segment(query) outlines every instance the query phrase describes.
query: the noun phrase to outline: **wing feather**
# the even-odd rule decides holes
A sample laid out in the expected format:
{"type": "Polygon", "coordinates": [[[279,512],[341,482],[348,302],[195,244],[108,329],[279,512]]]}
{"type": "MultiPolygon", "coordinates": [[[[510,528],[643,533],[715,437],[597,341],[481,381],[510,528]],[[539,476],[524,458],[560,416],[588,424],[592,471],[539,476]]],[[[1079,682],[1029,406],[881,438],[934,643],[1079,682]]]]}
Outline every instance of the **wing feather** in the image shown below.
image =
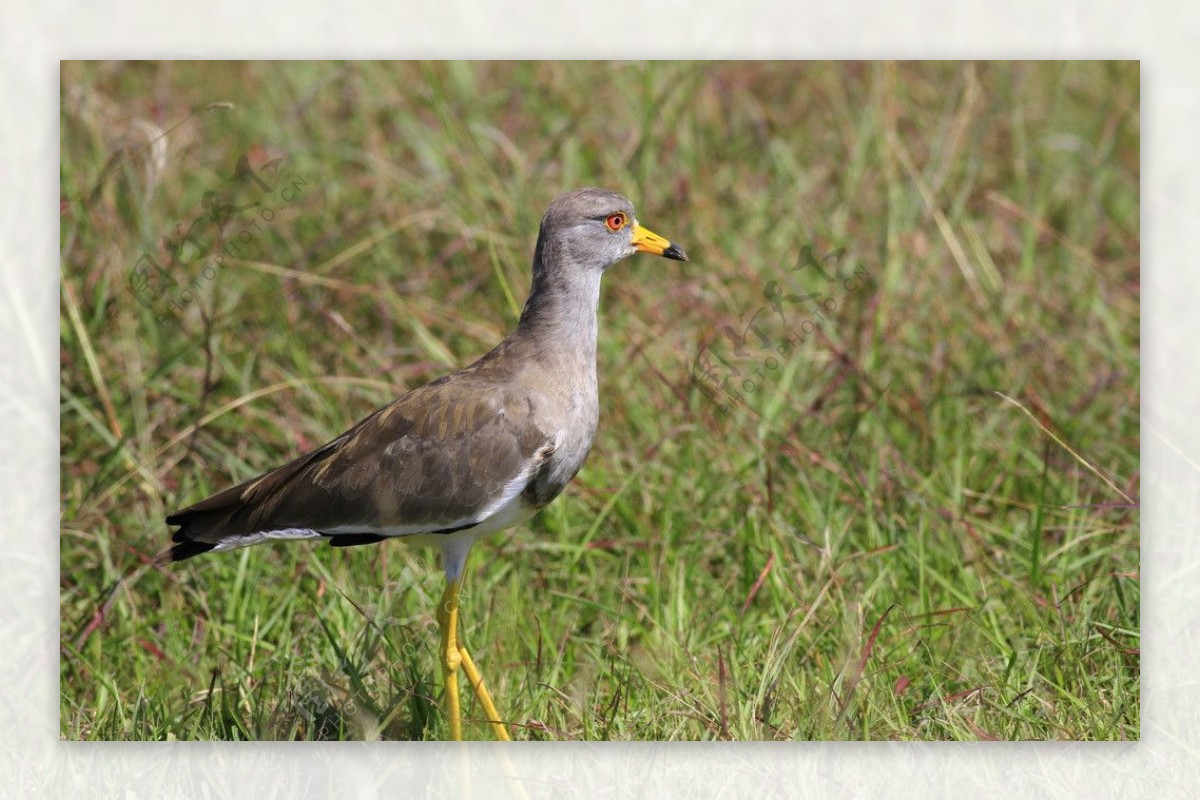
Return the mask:
{"type": "Polygon", "coordinates": [[[498,389],[494,380],[469,370],[448,376],[411,392],[370,415],[340,437],[280,467],[170,515],[166,522],[179,526],[169,558],[179,560],[216,548],[248,544],[270,537],[272,531],[292,538],[306,531],[313,536],[336,535],[339,530],[361,542],[385,535],[428,532],[474,525],[520,492],[538,466],[553,451],[554,435],[533,423],[539,399],[519,388],[498,389]]]}

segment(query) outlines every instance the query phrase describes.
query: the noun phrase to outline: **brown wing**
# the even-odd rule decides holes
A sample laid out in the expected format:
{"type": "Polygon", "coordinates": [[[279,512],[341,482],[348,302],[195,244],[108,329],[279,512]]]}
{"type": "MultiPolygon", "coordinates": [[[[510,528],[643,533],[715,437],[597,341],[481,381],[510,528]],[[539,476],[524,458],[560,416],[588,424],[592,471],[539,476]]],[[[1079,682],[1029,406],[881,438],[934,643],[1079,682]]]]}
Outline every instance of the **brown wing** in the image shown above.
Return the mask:
{"type": "Polygon", "coordinates": [[[344,535],[348,542],[368,542],[386,535],[420,533],[466,527],[486,517],[507,496],[515,494],[553,447],[553,433],[540,430],[531,420],[537,401],[529,392],[511,385],[504,389],[469,371],[448,376],[411,392],[374,413],[331,442],[276,469],[170,515],[166,523],[180,526],[168,557],[175,562],[239,540],[281,531],[280,536],[344,535]]]}

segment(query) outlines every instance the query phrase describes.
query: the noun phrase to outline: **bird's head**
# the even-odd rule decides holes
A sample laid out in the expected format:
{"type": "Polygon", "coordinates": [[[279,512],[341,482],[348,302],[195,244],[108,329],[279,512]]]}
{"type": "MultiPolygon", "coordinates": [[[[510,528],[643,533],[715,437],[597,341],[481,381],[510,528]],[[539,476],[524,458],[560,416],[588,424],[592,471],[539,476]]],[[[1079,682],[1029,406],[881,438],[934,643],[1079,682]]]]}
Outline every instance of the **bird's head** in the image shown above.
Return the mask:
{"type": "Polygon", "coordinates": [[[616,192],[597,188],[584,188],[565,193],[552,202],[543,217],[539,238],[539,249],[555,252],[557,261],[569,261],[579,268],[602,271],[637,252],[645,252],[684,262],[688,257],[679,246],[641,226],[636,218],[632,201],[616,192]]]}

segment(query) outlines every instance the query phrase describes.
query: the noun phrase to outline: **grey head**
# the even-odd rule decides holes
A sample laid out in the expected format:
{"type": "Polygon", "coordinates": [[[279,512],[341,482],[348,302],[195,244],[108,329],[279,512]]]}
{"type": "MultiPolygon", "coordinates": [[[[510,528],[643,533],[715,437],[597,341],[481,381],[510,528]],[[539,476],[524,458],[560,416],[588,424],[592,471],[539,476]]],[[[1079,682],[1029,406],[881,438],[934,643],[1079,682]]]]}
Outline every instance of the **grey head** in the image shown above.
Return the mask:
{"type": "Polygon", "coordinates": [[[616,263],[640,251],[683,261],[688,258],[682,249],[640,225],[636,218],[632,202],[621,194],[600,188],[584,188],[562,194],[551,203],[543,217],[539,234],[537,262],[545,266],[557,265],[601,273],[616,263]]]}

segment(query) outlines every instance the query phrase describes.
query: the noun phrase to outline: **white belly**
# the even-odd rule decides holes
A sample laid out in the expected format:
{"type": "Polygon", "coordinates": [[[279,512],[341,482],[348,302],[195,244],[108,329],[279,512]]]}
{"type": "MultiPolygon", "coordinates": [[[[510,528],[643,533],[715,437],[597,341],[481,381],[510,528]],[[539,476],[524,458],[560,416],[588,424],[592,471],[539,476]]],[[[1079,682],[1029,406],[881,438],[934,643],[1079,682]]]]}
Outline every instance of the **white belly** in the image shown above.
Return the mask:
{"type": "Polygon", "coordinates": [[[445,534],[425,533],[400,537],[403,541],[421,545],[437,546],[441,548],[445,573],[448,581],[454,581],[461,577],[467,556],[474,542],[481,537],[520,525],[528,520],[537,512],[539,508],[528,505],[519,493],[486,519],[471,528],[445,534]]]}

